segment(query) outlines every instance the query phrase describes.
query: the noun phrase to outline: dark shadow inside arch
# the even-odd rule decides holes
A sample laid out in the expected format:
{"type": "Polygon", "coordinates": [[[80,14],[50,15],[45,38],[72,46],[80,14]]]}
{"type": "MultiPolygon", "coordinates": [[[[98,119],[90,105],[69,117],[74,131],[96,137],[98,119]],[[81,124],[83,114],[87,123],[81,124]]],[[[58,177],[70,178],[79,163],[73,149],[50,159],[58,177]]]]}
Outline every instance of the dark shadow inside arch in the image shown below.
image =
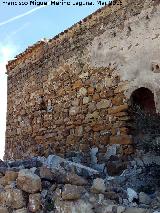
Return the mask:
{"type": "Polygon", "coordinates": [[[147,113],[156,113],[155,101],[154,100],[154,95],[151,90],[147,89],[149,88],[142,87],[140,88],[135,90],[132,94],[130,99],[131,103],[132,106],[136,106],[140,108],[142,110],[147,113]]]}
{"type": "Polygon", "coordinates": [[[129,111],[130,117],[130,132],[134,138],[134,142],[137,148],[143,149],[145,151],[152,151],[159,152],[160,154],[160,115],[156,113],[156,107],[154,99],[154,95],[152,91],[147,88],[143,87],[140,88],[135,90],[132,94],[130,98],[130,107],[129,111]]]}

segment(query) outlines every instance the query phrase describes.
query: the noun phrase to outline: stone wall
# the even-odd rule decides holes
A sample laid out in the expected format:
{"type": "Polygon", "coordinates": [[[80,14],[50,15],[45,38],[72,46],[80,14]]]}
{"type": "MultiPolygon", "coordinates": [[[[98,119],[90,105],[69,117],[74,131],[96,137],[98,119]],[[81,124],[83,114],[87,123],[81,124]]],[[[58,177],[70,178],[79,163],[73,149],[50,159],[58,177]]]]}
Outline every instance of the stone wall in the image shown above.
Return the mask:
{"type": "Polygon", "coordinates": [[[159,38],[158,30],[159,22],[159,5],[156,1],[142,0],[130,1],[132,0],[123,0],[122,6],[118,5],[105,7],[100,10],[49,41],[45,40],[38,43],[28,49],[14,60],[9,62],[7,66],[8,74],[8,106],[5,157],[7,159],[16,159],[39,155],[48,155],[53,152],[66,157],[74,152],[81,152],[86,153],[84,163],[89,162],[91,147],[97,147],[99,151],[97,156],[99,162],[103,161],[106,151],[107,144],[122,144],[122,154],[129,154],[133,151],[131,138],[127,126],[127,122],[129,118],[127,111],[128,107],[128,101],[132,90],[144,86],[152,90],[155,95],[157,110],[159,105],[158,99],[159,87],[158,83],[160,79],[158,72],[151,68],[157,68],[159,54],[158,50],[159,38]],[[156,47],[154,55],[147,55],[148,59],[147,69],[143,68],[143,79],[140,69],[136,68],[135,59],[143,55],[132,54],[136,50],[131,46],[134,45],[142,52],[146,47],[146,42],[152,40],[150,47],[151,51],[156,47]],[[138,42],[142,40],[145,31],[149,32],[154,26],[155,37],[150,38],[144,42],[142,47],[138,47],[138,42]],[[142,22],[144,27],[136,34],[138,28],[142,22]],[[123,45],[127,50],[119,54],[123,45]],[[148,79],[144,70],[151,73],[148,79]],[[132,61],[135,69],[128,69],[128,67],[132,67],[132,61]],[[130,48],[124,43],[131,44],[130,48]],[[134,42],[137,35],[137,44],[134,42]],[[151,62],[152,67],[148,67],[151,62]],[[155,59],[154,63],[151,59],[155,59]]]}

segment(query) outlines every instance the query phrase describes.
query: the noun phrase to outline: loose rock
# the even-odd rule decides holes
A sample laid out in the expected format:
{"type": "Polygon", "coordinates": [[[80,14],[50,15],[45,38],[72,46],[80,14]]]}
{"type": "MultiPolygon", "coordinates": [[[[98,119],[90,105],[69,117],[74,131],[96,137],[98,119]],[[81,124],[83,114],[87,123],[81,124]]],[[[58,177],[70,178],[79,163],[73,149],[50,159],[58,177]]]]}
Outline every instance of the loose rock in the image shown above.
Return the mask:
{"type": "Polygon", "coordinates": [[[39,176],[35,174],[34,174],[29,170],[25,169],[27,170],[21,170],[18,175],[17,181],[17,185],[18,187],[26,192],[31,193],[35,193],[39,191],[41,191],[41,180],[39,176]]]}
{"type": "Polygon", "coordinates": [[[38,192],[37,194],[33,194],[29,195],[29,202],[28,207],[31,212],[36,212],[40,210],[41,204],[41,196],[38,192]]]}
{"type": "Polygon", "coordinates": [[[100,178],[95,178],[97,179],[94,179],[91,189],[92,192],[97,193],[104,193],[106,188],[104,181],[104,180],[100,178]]]}
{"type": "Polygon", "coordinates": [[[84,189],[85,188],[83,188],[79,186],[75,186],[70,184],[66,184],[64,187],[62,194],[62,199],[65,200],[75,200],[80,199],[82,193],[84,189]]]}

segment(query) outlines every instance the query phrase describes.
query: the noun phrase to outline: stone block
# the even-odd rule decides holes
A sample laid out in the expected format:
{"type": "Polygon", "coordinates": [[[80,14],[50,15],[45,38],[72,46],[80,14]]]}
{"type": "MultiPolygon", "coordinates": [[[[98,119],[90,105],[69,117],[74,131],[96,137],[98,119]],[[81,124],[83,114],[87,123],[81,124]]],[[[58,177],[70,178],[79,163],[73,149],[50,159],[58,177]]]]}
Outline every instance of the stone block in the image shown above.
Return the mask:
{"type": "Polygon", "coordinates": [[[96,90],[92,87],[89,87],[88,89],[88,93],[89,95],[93,95],[95,91],[96,90]]]}
{"type": "Polygon", "coordinates": [[[92,128],[94,132],[97,132],[105,129],[105,125],[103,124],[97,124],[92,127],[92,128]]]}
{"type": "Polygon", "coordinates": [[[117,136],[111,136],[110,139],[110,144],[115,144],[128,145],[133,143],[133,141],[132,136],[128,135],[121,135],[117,136]]]}
{"type": "Polygon", "coordinates": [[[83,100],[83,104],[88,104],[90,101],[90,97],[84,97],[83,100]]]}
{"type": "Polygon", "coordinates": [[[131,208],[127,208],[124,213],[147,213],[147,209],[140,208],[136,208],[132,207],[131,208]]]}
{"type": "Polygon", "coordinates": [[[75,107],[71,107],[69,110],[69,115],[73,116],[77,114],[78,114],[79,110],[79,107],[77,106],[73,106],[75,107]]]}
{"type": "Polygon", "coordinates": [[[94,193],[104,193],[106,189],[105,183],[103,179],[99,178],[97,178],[93,180],[93,185],[92,183],[91,191],[94,193]]]}
{"type": "Polygon", "coordinates": [[[92,100],[95,101],[101,100],[100,99],[100,97],[98,93],[94,93],[96,94],[93,94],[92,100]]]}
{"type": "Polygon", "coordinates": [[[83,187],[79,186],[72,185],[70,184],[66,184],[64,187],[62,194],[62,199],[65,200],[71,200],[69,201],[73,200],[77,200],[80,199],[82,192],[84,189],[83,187]]]}
{"type": "Polygon", "coordinates": [[[122,105],[108,109],[108,113],[111,114],[115,114],[120,112],[125,111],[128,109],[128,104],[124,104],[122,105]]]}
{"type": "Polygon", "coordinates": [[[29,195],[29,199],[28,208],[30,212],[39,212],[41,207],[41,196],[38,192],[37,194],[31,194],[29,195]]]}
{"type": "Polygon", "coordinates": [[[87,94],[87,89],[84,87],[80,88],[80,89],[78,93],[78,96],[86,96],[87,94]]]}
{"type": "Polygon", "coordinates": [[[83,82],[80,80],[76,80],[78,81],[75,81],[73,85],[73,89],[78,89],[82,87],[83,86],[83,82]]]}
{"type": "Polygon", "coordinates": [[[9,209],[8,211],[7,207],[4,207],[0,206],[0,213],[9,213],[9,209]]]}
{"type": "Polygon", "coordinates": [[[116,97],[112,98],[112,104],[116,106],[124,104],[123,103],[123,96],[114,96],[116,97]]]}
{"type": "Polygon", "coordinates": [[[29,170],[27,169],[23,169],[25,170],[21,170],[18,175],[17,182],[17,186],[24,191],[30,193],[37,193],[35,192],[41,191],[41,180],[39,176],[33,173],[29,170]]]}
{"type": "Polygon", "coordinates": [[[102,99],[101,101],[96,104],[97,109],[105,109],[109,107],[111,103],[111,101],[110,100],[102,99]]]}

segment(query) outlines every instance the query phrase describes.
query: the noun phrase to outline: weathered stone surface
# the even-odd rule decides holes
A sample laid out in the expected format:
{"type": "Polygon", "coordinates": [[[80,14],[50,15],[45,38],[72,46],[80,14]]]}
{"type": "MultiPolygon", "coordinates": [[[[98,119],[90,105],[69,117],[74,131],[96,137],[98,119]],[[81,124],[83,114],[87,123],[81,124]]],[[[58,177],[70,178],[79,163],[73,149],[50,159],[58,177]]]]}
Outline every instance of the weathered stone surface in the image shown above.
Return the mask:
{"type": "Polygon", "coordinates": [[[103,99],[99,102],[98,102],[96,106],[97,106],[97,109],[105,109],[109,107],[111,102],[110,101],[110,100],[103,99]]]}
{"type": "Polygon", "coordinates": [[[73,202],[59,201],[55,203],[56,211],[56,213],[63,213],[61,212],[70,213],[94,213],[93,208],[92,210],[93,206],[88,202],[83,200],[78,200],[77,202],[73,202]]]}
{"type": "Polygon", "coordinates": [[[150,199],[149,195],[145,194],[147,193],[141,192],[139,194],[139,202],[143,204],[149,205],[151,202],[151,197],[150,199]]]}
{"type": "Polygon", "coordinates": [[[108,203],[105,204],[107,205],[99,205],[95,206],[95,209],[96,213],[104,213],[104,212],[108,213],[112,213],[116,211],[116,206],[112,204],[108,203]]]}
{"type": "Polygon", "coordinates": [[[69,184],[66,184],[64,187],[62,194],[62,199],[65,200],[75,200],[80,199],[82,193],[84,189],[83,187],[82,189],[82,187],[69,184]]]}
{"type": "Polygon", "coordinates": [[[97,179],[94,179],[91,189],[92,192],[97,193],[104,193],[106,189],[106,187],[103,179],[99,178],[95,178],[97,179]]]}
{"type": "Polygon", "coordinates": [[[115,114],[120,112],[125,111],[128,109],[128,105],[127,104],[123,104],[125,105],[121,105],[113,108],[108,109],[108,113],[111,114],[115,114]]]}
{"type": "Polygon", "coordinates": [[[98,132],[104,130],[105,130],[106,125],[102,124],[95,124],[92,128],[94,132],[98,132]]]}
{"type": "MultiPolygon", "coordinates": [[[[129,117],[128,113],[128,103],[134,90],[143,87],[151,89],[154,94],[157,111],[160,109],[158,84],[159,86],[159,62],[157,60],[160,58],[159,48],[159,6],[158,1],[141,0],[123,0],[122,5],[112,5],[110,4],[92,15],[88,18],[51,40],[42,41],[29,49],[7,65],[8,85],[8,104],[6,138],[6,159],[19,159],[26,158],[30,156],[47,156],[53,153],[59,154],[61,157],[68,156],[74,152],[83,152],[84,155],[82,160],[85,165],[90,163],[90,159],[89,152],[92,147],[98,147],[97,159],[97,163],[104,163],[106,147],[107,143],[115,144],[130,145],[131,141],[128,137],[121,135],[130,134],[125,130],[121,128],[126,128],[129,117]],[[106,131],[111,138],[102,136],[100,131],[106,131]],[[155,64],[153,67],[153,61],[157,61],[155,64]]],[[[72,164],[72,168],[79,172],[79,174],[85,173],[87,177],[91,170],[76,166],[72,164]]],[[[134,150],[124,148],[124,155],[131,154],[134,150]]]]}
{"type": "Polygon", "coordinates": [[[8,184],[8,183],[12,181],[16,181],[16,180],[18,176],[18,172],[12,171],[6,171],[4,178],[6,183],[8,184]]]}
{"type": "Polygon", "coordinates": [[[124,212],[126,208],[123,206],[117,206],[117,213],[123,213],[124,212]]]}
{"type": "Polygon", "coordinates": [[[88,181],[85,179],[81,177],[74,173],[67,173],[66,176],[66,181],[67,183],[79,186],[87,185],[88,181]]]}
{"type": "Polygon", "coordinates": [[[7,184],[7,183],[4,177],[1,177],[0,180],[0,185],[6,186],[7,184]]]}
{"type": "Polygon", "coordinates": [[[0,213],[9,213],[8,209],[5,207],[1,207],[0,205],[0,213]]]}
{"type": "Polygon", "coordinates": [[[88,97],[84,97],[83,100],[83,104],[88,104],[90,100],[90,98],[88,97]]]}
{"type": "Polygon", "coordinates": [[[3,161],[0,159],[0,167],[7,167],[7,164],[3,161]]]}
{"type": "Polygon", "coordinates": [[[127,188],[127,193],[129,202],[131,202],[135,199],[138,199],[138,195],[136,191],[131,188],[127,188]]]}
{"type": "Polygon", "coordinates": [[[146,209],[138,208],[127,208],[129,209],[125,210],[125,213],[147,213],[147,210],[146,209]]]}
{"type": "Polygon", "coordinates": [[[7,205],[7,206],[15,209],[19,209],[25,206],[25,201],[21,190],[18,189],[10,188],[9,187],[4,190],[5,191],[0,192],[0,204],[3,205],[7,205]]]}
{"type": "Polygon", "coordinates": [[[123,97],[121,96],[115,96],[112,100],[112,104],[116,106],[122,105],[123,103],[123,97]]]}
{"type": "Polygon", "coordinates": [[[40,167],[39,175],[41,179],[49,180],[52,181],[54,177],[53,174],[49,168],[42,166],[44,167],[40,167]]]}
{"type": "Polygon", "coordinates": [[[87,89],[84,87],[82,87],[79,91],[79,96],[86,96],[87,94],[87,89]]]}
{"type": "Polygon", "coordinates": [[[99,177],[99,172],[96,170],[89,167],[83,165],[79,163],[76,163],[66,160],[65,159],[55,155],[51,155],[44,161],[44,165],[49,167],[50,168],[51,168],[53,175],[54,173],[54,179],[55,177],[56,181],[60,181],[62,180],[63,182],[60,183],[64,183],[65,179],[64,181],[65,174],[66,176],[66,171],[63,169],[71,170],[69,171],[74,171],[79,175],[85,177],[86,179],[89,178],[99,177]]]}
{"type": "MultiPolygon", "coordinates": [[[[18,178],[20,173],[25,174],[24,180],[26,180],[26,175],[33,178],[34,173],[39,174],[43,181],[47,181],[49,187],[43,186],[41,194],[39,193],[34,193],[18,189],[15,181],[11,181],[9,185],[4,186],[0,185],[0,211],[2,208],[2,213],[7,211],[5,207],[7,207],[9,212],[22,213],[33,212],[42,213],[40,212],[75,213],[89,213],[133,213],[158,213],[159,205],[159,191],[155,191],[155,193],[149,196],[143,192],[138,194],[135,188],[127,188],[125,187],[131,185],[139,188],[139,184],[146,183],[151,183],[150,174],[153,168],[150,165],[150,171],[148,175],[148,168],[144,168],[144,164],[137,164],[137,158],[129,162],[127,169],[120,176],[114,177],[107,176],[106,168],[102,174],[105,178],[105,179],[98,178],[94,179],[94,175],[88,176],[88,180],[84,179],[85,173],[77,170],[81,170],[86,169],[92,173],[94,170],[85,166],[71,162],[57,156],[52,155],[47,159],[40,157],[39,158],[44,165],[39,168],[23,169],[18,173],[18,178]],[[81,173],[82,177],[73,172],[81,173]],[[128,206],[136,206],[137,207],[130,207],[128,206]],[[142,172],[146,171],[146,173],[142,172]]],[[[120,145],[115,145],[112,147],[108,144],[108,156],[106,164],[109,162],[115,163],[116,167],[119,161],[121,163],[125,163],[126,156],[120,156],[120,145]]],[[[97,169],[99,165],[97,164],[96,153],[98,152],[98,148],[94,148],[92,151],[92,162],[97,169]]],[[[144,158],[142,154],[140,158],[144,158]]],[[[143,187],[149,187],[147,185],[143,187]]]]}
{"type": "Polygon", "coordinates": [[[99,101],[100,99],[100,97],[98,93],[96,93],[97,94],[94,94],[92,99],[94,100],[92,101],[99,101]]]}
{"type": "Polygon", "coordinates": [[[30,170],[24,169],[26,170],[21,170],[18,174],[17,182],[17,186],[24,191],[28,192],[29,193],[35,193],[41,190],[41,181],[40,177],[35,174],[33,174],[30,170]]]}
{"type": "Polygon", "coordinates": [[[76,107],[71,107],[69,111],[69,115],[74,116],[72,115],[76,115],[79,111],[79,107],[78,107],[74,106],[76,107]]]}
{"type": "Polygon", "coordinates": [[[128,145],[133,143],[132,136],[126,135],[121,135],[119,136],[111,136],[110,139],[110,144],[117,144],[128,145]]]}
{"type": "Polygon", "coordinates": [[[75,134],[78,136],[83,136],[83,132],[84,130],[83,126],[77,126],[75,130],[75,134]]]}
{"type": "Polygon", "coordinates": [[[89,87],[88,90],[87,90],[89,95],[93,95],[95,91],[95,88],[91,87],[89,87]]]}
{"type": "Polygon", "coordinates": [[[104,193],[106,199],[116,201],[114,200],[118,201],[119,200],[119,196],[116,192],[112,191],[108,191],[104,193]]]}
{"type": "Polygon", "coordinates": [[[73,87],[73,89],[77,89],[82,87],[83,85],[82,81],[80,80],[76,80],[78,81],[74,82],[73,87]]]}
{"type": "Polygon", "coordinates": [[[33,167],[38,167],[42,166],[42,162],[39,161],[37,157],[32,157],[28,159],[27,159],[12,161],[7,162],[8,166],[13,167],[15,168],[20,167],[24,168],[29,169],[33,167]]]}
{"type": "Polygon", "coordinates": [[[29,200],[28,207],[30,212],[38,212],[40,210],[41,206],[41,196],[38,192],[37,194],[30,194],[29,196],[29,200]]]}
{"type": "Polygon", "coordinates": [[[23,208],[21,209],[19,209],[12,212],[14,213],[28,213],[28,212],[27,208],[23,208]]]}

